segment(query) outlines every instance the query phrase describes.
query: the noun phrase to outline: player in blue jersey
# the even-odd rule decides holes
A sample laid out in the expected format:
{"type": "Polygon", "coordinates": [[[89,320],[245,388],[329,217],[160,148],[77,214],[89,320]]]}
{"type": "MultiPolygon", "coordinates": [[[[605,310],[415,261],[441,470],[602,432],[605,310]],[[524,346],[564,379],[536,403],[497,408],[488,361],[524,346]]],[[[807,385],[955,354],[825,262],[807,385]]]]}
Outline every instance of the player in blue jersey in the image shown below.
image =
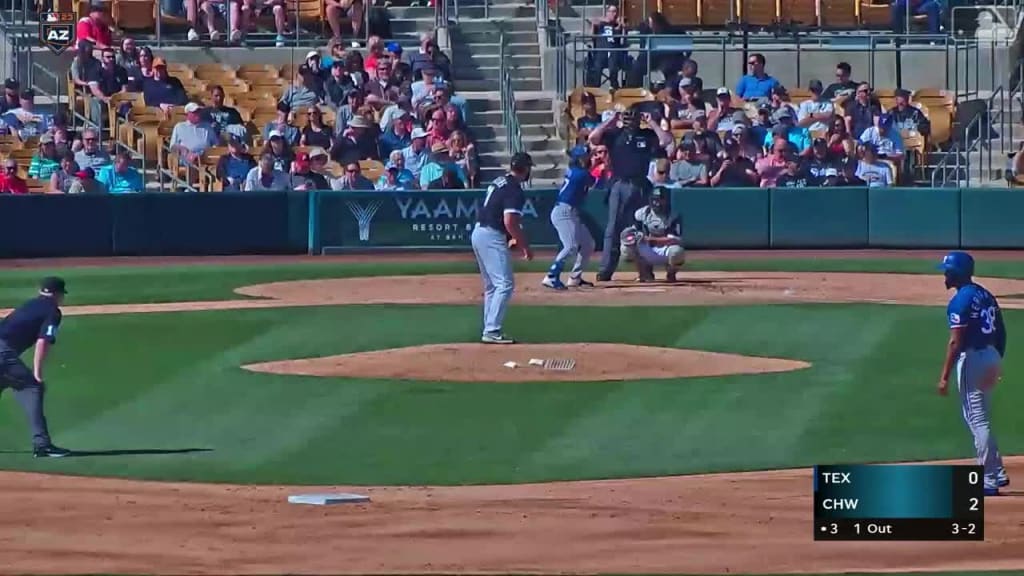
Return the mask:
{"type": "Polygon", "coordinates": [[[947,315],[950,331],[950,338],[938,388],[940,395],[947,394],[949,377],[955,363],[963,417],[974,438],[978,464],[984,467],[984,490],[986,496],[998,496],[1000,487],[1008,486],[1009,482],[990,422],[989,396],[1001,373],[1001,365],[1006,346],[1006,330],[997,300],[988,290],[973,281],[974,261],[968,253],[955,251],[945,256],[938,268],[944,271],[946,289],[955,288],[956,292],[948,304],[947,315]]]}
{"type": "Polygon", "coordinates": [[[594,179],[589,172],[590,164],[590,155],[586,148],[581,147],[573,150],[572,155],[573,161],[558,192],[556,202],[550,216],[551,222],[557,232],[562,248],[556,256],[545,277],[542,281],[543,286],[558,290],[566,290],[567,286],[560,279],[565,262],[570,258],[576,256],[569,278],[568,286],[594,286],[591,282],[584,280],[582,276],[595,247],[594,239],[580,217],[580,208],[590,188],[594,183],[594,179]]]}

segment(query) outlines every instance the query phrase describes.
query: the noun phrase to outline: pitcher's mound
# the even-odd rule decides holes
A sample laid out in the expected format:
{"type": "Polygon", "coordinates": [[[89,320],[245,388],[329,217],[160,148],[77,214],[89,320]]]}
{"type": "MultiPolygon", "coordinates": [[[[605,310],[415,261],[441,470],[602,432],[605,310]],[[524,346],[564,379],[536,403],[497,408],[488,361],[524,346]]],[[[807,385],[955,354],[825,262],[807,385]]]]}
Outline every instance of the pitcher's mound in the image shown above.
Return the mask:
{"type": "Polygon", "coordinates": [[[401,348],[317,358],[260,363],[244,366],[249,370],[269,373],[313,376],[468,382],[584,381],[607,381],[699,377],[791,371],[810,367],[807,362],[680,349],[601,343],[572,343],[568,344],[527,344],[505,345],[470,344],[443,344],[401,348]],[[530,364],[530,360],[541,360],[550,365],[563,361],[562,365],[572,365],[570,370],[558,370],[530,364]],[[507,362],[516,362],[516,368],[505,367],[507,362]]]}

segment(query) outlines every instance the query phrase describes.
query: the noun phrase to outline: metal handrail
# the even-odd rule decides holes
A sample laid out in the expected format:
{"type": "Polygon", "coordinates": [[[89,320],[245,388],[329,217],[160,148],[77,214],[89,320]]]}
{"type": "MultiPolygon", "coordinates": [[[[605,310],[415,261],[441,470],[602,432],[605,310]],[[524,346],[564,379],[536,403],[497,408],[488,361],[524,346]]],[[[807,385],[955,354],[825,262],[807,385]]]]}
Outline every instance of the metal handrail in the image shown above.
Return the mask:
{"type": "MultiPolygon", "coordinates": [[[[964,180],[969,184],[971,180],[971,154],[979,150],[982,163],[987,159],[989,179],[992,174],[992,146],[990,130],[994,122],[992,115],[996,113],[1003,114],[1002,110],[996,110],[994,104],[998,99],[1002,105],[1005,99],[1005,92],[1000,85],[986,101],[986,112],[974,117],[967,126],[957,130],[960,136],[955,138],[953,147],[932,170],[931,181],[933,187],[946,187],[950,182],[950,171],[952,170],[954,180],[959,186],[961,173],[965,176],[964,180]],[[975,138],[970,137],[974,130],[978,131],[975,138]],[[949,165],[952,160],[953,166],[949,165]]],[[[1006,130],[1000,132],[999,144],[1001,150],[1005,151],[1006,130]]]]}
{"type": "MultiPolygon", "coordinates": [[[[165,175],[175,187],[186,189],[184,190],[188,192],[198,192],[197,188],[193,186],[186,180],[181,179],[178,175],[176,170],[170,170],[161,165],[157,167],[158,177],[160,181],[161,190],[163,190],[163,179],[165,175]]],[[[161,142],[161,148],[166,158],[171,153],[177,154],[180,163],[183,158],[174,151],[167,142],[161,142]]],[[[204,168],[201,164],[194,164],[185,159],[185,167],[190,170],[195,170],[197,175],[201,175],[204,168]]]]}
{"type": "Polygon", "coordinates": [[[508,40],[503,29],[500,36],[500,74],[501,84],[499,93],[502,112],[503,124],[506,129],[506,144],[511,155],[522,151],[522,141],[521,128],[518,118],[509,60],[509,51],[506,45],[508,40]]]}
{"type": "MultiPolygon", "coordinates": [[[[795,34],[766,36],[762,37],[729,32],[712,36],[708,35],[624,34],[611,37],[623,40],[623,47],[601,48],[600,52],[651,52],[651,43],[673,44],[672,51],[717,52],[722,54],[722,75],[719,86],[726,83],[726,73],[729,69],[727,56],[740,46],[769,53],[798,53],[795,64],[797,83],[801,85],[807,80],[802,77],[800,52],[810,48],[826,48],[838,52],[858,52],[870,54],[867,81],[874,82],[876,64],[874,55],[887,52],[896,52],[900,53],[945,51],[947,63],[945,74],[947,78],[946,86],[951,86],[949,69],[950,49],[976,46],[977,42],[953,38],[947,35],[924,35],[870,34],[842,37],[824,34],[795,34]],[[928,40],[935,44],[916,44],[894,43],[894,40],[912,39],[919,41],[928,40]],[[782,39],[792,42],[781,43],[782,39]]],[[[582,33],[567,34],[563,44],[566,57],[571,55],[574,62],[581,62],[581,54],[593,51],[592,41],[606,36],[582,33]],[[567,53],[571,45],[573,53],[567,53]]]]}

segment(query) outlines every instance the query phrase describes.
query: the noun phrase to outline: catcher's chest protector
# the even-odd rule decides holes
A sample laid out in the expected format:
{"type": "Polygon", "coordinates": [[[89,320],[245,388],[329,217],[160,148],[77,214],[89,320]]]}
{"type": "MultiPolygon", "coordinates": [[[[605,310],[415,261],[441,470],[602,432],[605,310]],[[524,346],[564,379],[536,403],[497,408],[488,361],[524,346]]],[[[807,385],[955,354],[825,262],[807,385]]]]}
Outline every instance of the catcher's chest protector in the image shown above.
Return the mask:
{"type": "Polygon", "coordinates": [[[643,231],[646,235],[656,237],[663,237],[668,235],[668,226],[670,223],[670,214],[661,215],[657,214],[650,206],[645,206],[637,211],[635,216],[637,221],[641,223],[643,227],[643,231]]]}

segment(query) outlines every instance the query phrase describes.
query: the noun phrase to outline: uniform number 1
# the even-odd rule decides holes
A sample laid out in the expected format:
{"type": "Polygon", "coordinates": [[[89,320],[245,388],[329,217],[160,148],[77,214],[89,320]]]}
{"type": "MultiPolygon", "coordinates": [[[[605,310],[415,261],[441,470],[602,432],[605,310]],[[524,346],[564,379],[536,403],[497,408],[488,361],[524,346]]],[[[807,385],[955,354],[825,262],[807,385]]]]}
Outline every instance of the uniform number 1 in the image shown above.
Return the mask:
{"type": "Polygon", "coordinates": [[[991,306],[981,310],[980,314],[983,322],[981,329],[982,334],[992,334],[995,330],[995,325],[997,314],[997,310],[995,306],[991,306]]]}

